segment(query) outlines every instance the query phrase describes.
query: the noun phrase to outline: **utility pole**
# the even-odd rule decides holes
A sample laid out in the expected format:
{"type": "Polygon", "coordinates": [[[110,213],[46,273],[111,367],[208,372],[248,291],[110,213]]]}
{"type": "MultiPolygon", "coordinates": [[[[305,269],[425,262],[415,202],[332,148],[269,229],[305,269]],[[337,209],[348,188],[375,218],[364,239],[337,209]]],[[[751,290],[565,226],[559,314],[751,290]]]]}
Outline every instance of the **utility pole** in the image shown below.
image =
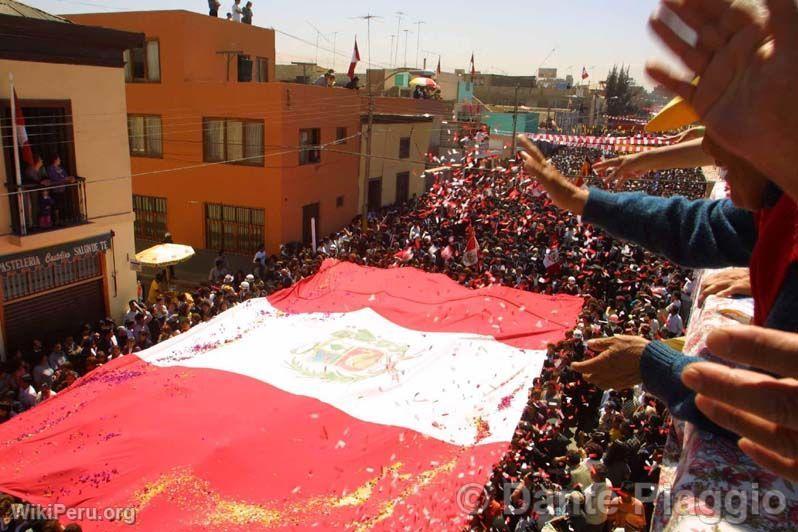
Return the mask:
{"type": "Polygon", "coordinates": [[[405,37],[404,61],[403,67],[407,69],[407,62],[408,42],[409,34],[411,33],[409,29],[404,29],[405,37]]]}
{"type": "Polygon", "coordinates": [[[315,62],[318,67],[319,51],[319,39],[322,38],[330,44],[330,41],[316,26],[309,21],[305,22],[312,27],[316,33],[316,44],[315,42],[316,49],[315,62]]]}
{"type": "Polygon", "coordinates": [[[392,34],[390,36],[390,49],[389,56],[390,56],[387,64],[389,67],[392,66],[393,53],[394,47],[394,41],[397,36],[392,34]]]}
{"type": "MultiPolygon", "coordinates": [[[[417,29],[417,46],[416,59],[414,64],[415,68],[418,68],[419,64],[420,48],[421,26],[427,22],[423,21],[418,20],[420,21],[416,21],[417,29]]],[[[426,71],[426,66],[425,69],[426,71]]]]}
{"type": "Polygon", "coordinates": [[[406,13],[402,12],[403,11],[399,11],[395,13],[398,18],[397,29],[397,35],[396,46],[394,56],[392,63],[392,67],[394,67],[398,64],[398,60],[399,42],[401,30],[401,25],[402,19],[406,13]]]}
{"type": "Polygon", "coordinates": [[[334,72],[336,69],[336,57],[337,51],[336,47],[337,39],[337,35],[341,33],[342,32],[333,32],[333,37],[332,68],[334,72]]]}
{"type": "Polygon", "coordinates": [[[359,18],[367,21],[368,32],[367,35],[368,60],[368,69],[366,74],[368,94],[368,118],[366,136],[366,156],[364,174],[361,184],[363,197],[361,207],[361,226],[365,232],[368,228],[368,184],[371,172],[371,164],[373,145],[373,133],[374,111],[375,106],[372,82],[368,75],[372,68],[371,53],[371,21],[379,17],[369,14],[359,18]]]}
{"type": "Polygon", "coordinates": [[[520,86],[516,84],[515,91],[515,102],[513,118],[512,150],[511,157],[515,158],[517,151],[517,125],[519,102],[519,92],[520,86]]]}

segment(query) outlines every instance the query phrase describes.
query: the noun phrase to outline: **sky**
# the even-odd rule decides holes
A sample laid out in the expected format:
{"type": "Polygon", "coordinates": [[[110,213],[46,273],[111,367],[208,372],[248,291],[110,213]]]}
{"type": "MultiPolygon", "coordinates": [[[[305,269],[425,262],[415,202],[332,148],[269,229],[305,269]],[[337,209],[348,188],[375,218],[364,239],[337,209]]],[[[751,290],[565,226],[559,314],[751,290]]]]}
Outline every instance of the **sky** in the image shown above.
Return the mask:
{"type": "MultiPolygon", "coordinates": [[[[356,34],[364,64],[369,59],[366,21],[354,17],[370,14],[381,17],[371,23],[371,60],[374,67],[405,66],[405,41],[407,45],[407,67],[421,66],[425,54],[429,59],[428,67],[434,69],[440,55],[444,72],[467,67],[473,50],[478,72],[515,75],[533,75],[540,66],[556,67],[561,78],[570,73],[578,79],[584,65],[593,81],[604,79],[613,64],[626,64],[638,82],[650,87],[651,83],[642,72],[648,58],[667,58],[666,53],[647,28],[647,20],[658,4],[658,0],[529,0],[491,3],[468,0],[405,0],[401,2],[385,0],[262,0],[254,0],[254,24],[277,29],[303,40],[277,33],[277,62],[316,61],[317,28],[322,35],[319,39],[318,62],[324,66],[331,65],[334,56],[338,72],[347,68],[356,34]],[[397,34],[397,11],[403,12],[398,53],[391,54],[391,35],[397,34]],[[423,21],[419,45],[418,20],[423,21]],[[416,65],[417,49],[420,57],[416,65]]],[[[185,9],[207,14],[207,2],[200,0],[22,0],[36,7],[54,14],[110,11],[185,9]]],[[[222,0],[220,16],[229,11],[233,0],[222,0]]]]}

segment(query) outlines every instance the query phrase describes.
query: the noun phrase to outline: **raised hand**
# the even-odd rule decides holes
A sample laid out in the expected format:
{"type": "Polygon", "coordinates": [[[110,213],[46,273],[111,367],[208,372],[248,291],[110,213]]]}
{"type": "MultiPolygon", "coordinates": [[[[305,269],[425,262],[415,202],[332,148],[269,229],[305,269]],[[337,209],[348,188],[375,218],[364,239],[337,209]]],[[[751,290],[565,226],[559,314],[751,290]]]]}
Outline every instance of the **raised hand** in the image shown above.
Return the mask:
{"type": "Polygon", "coordinates": [[[554,204],[559,208],[571,211],[576,214],[582,214],[588,198],[589,192],[572,183],[553,166],[546,161],[543,155],[531,141],[525,135],[519,135],[518,140],[523,149],[521,153],[527,172],[536,179],[546,191],[554,204]]]}
{"type": "Polygon", "coordinates": [[[610,180],[624,180],[638,177],[647,171],[638,166],[639,159],[636,154],[617,157],[615,158],[597,162],[593,164],[593,169],[602,176],[606,176],[610,180]]]}
{"type": "Polygon", "coordinates": [[[571,368],[575,371],[581,373],[584,379],[604,390],[611,389],[621,390],[630,388],[642,382],[640,363],[644,351],[649,341],[641,337],[629,336],[616,336],[608,338],[591,340],[588,344],[588,349],[599,353],[596,357],[582,362],[572,363],[571,368]]]}
{"type": "Polygon", "coordinates": [[[708,134],[724,149],[746,160],[790,194],[798,199],[798,165],[794,164],[795,147],[798,143],[798,112],[794,104],[794,88],[798,83],[798,10],[795,0],[766,0],[769,13],[765,21],[758,20],[752,12],[728,0],[662,0],[662,5],[669,9],[697,33],[697,41],[694,45],[685,42],[666,23],[662,11],[650,19],[651,28],[665,44],[700,80],[696,85],[680,78],[667,68],[656,64],[649,64],[646,69],[650,77],[690,103],[706,125],[708,134]]]}
{"type": "Polygon", "coordinates": [[[707,346],[715,356],[768,371],[782,378],[711,363],[698,363],[687,366],[682,375],[683,383],[697,392],[696,405],[709,418],[719,425],[741,435],[739,447],[757,463],[781,476],[798,482],[798,379],[798,335],[756,327],[740,327],[715,331],[707,338],[707,346]]]}

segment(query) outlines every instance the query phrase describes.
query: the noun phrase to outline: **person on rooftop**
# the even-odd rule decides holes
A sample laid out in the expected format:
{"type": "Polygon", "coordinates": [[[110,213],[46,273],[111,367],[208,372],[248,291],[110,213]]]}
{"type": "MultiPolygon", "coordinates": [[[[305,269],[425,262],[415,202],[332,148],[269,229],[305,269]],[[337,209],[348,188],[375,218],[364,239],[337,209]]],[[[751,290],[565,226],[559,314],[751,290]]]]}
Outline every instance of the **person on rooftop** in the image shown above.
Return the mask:
{"type": "Polygon", "coordinates": [[[248,1],[242,10],[242,23],[251,25],[253,18],[252,2],[248,1]]]}
{"type": "Polygon", "coordinates": [[[241,6],[241,0],[234,0],[231,10],[232,17],[232,21],[237,22],[241,22],[242,18],[243,10],[241,6]]]}

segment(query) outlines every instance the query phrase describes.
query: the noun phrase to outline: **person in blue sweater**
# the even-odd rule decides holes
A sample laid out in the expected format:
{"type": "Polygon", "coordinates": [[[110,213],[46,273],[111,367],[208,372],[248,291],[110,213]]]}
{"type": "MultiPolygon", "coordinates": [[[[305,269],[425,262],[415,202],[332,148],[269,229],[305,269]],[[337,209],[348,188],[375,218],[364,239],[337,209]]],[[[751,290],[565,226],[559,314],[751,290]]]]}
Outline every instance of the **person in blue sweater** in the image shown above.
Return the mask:
{"type": "MultiPolygon", "coordinates": [[[[763,176],[742,160],[730,155],[707,139],[704,148],[727,169],[726,179],[730,187],[731,200],[688,200],[682,197],[665,198],[636,193],[612,193],[596,189],[579,188],[556,170],[526,137],[520,136],[526,170],[539,181],[556,206],[582,216],[583,222],[601,227],[614,237],[638,244],[687,268],[720,268],[734,266],[751,266],[757,319],[755,324],[785,331],[798,332],[798,263],[785,259],[793,256],[783,251],[795,245],[794,232],[798,216],[794,201],[782,193],[763,176]]],[[[695,407],[695,393],[682,383],[681,375],[685,368],[700,359],[686,356],[661,342],[650,342],[640,337],[619,336],[612,338],[595,340],[587,346],[599,355],[587,361],[573,365],[586,379],[603,388],[624,389],[642,382],[648,391],[667,404],[673,416],[691,422],[703,429],[731,438],[735,435],[710,421],[695,407]]]]}

